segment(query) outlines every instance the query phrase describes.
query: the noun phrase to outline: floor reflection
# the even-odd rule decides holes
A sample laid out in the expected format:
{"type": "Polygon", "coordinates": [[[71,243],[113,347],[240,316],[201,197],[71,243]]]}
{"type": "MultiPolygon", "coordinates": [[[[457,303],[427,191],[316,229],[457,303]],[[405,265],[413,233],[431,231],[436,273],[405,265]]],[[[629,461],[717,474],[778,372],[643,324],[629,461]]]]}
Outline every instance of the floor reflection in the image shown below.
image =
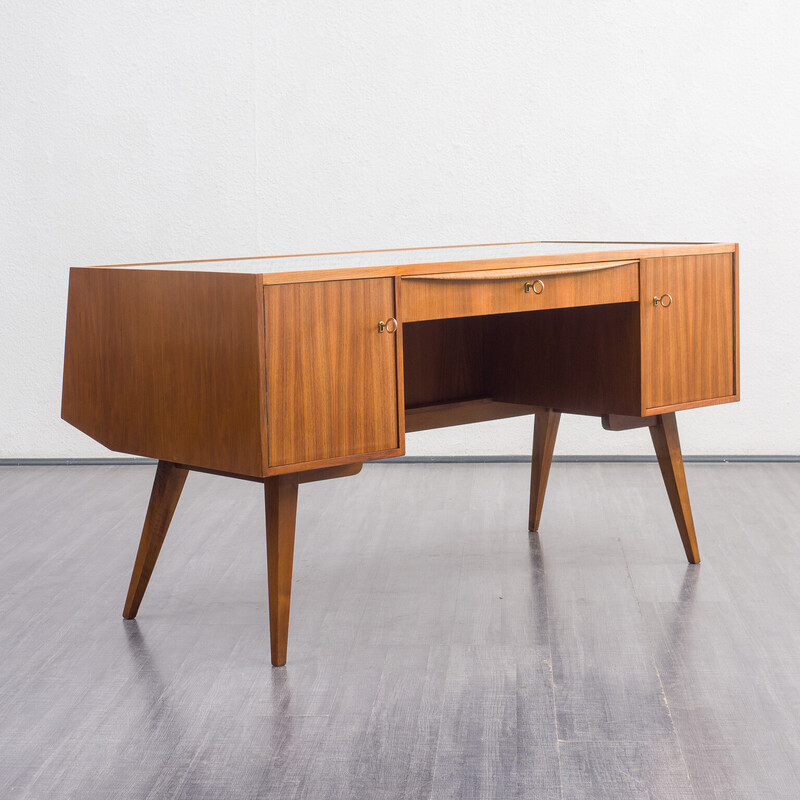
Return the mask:
{"type": "Polygon", "coordinates": [[[546,610],[547,598],[545,579],[545,571],[544,556],[539,531],[529,532],[529,558],[531,566],[531,575],[534,594],[538,607],[546,610]]]}
{"type": "Polygon", "coordinates": [[[147,709],[146,720],[151,729],[159,727],[164,721],[172,728],[176,728],[174,710],[167,700],[166,691],[168,683],[163,674],[147,643],[145,635],[140,628],[136,619],[123,621],[123,627],[128,652],[134,667],[135,684],[141,692],[142,700],[147,709]]]}

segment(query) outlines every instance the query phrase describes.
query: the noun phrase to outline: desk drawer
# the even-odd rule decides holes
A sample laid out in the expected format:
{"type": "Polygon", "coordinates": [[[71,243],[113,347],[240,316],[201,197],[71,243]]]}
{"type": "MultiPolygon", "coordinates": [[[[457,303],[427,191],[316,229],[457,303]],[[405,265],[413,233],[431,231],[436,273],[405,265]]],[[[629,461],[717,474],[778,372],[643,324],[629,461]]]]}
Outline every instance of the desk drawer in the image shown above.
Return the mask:
{"type": "Polygon", "coordinates": [[[513,269],[484,270],[473,272],[427,274],[402,277],[402,314],[403,322],[493,314],[638,301],[639,295],[638,261],[625,261],[513,269]]]}

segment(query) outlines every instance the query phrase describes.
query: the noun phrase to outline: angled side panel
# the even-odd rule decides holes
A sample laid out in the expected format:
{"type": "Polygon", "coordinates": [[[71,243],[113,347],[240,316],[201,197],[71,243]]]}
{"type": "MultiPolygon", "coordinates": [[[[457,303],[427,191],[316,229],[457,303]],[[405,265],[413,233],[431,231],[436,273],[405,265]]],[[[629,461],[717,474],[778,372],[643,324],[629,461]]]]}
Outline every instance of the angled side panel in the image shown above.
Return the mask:
{"type": "Polygon", "coordinates": [[[217,470],[254,476],[263,475],[262,452],[263,395],[260,391],[261,371],[259,322],[260,276],[151,270],[88,268],[71,270],[68,309],[61,417],[113,450],[217,470]]]}

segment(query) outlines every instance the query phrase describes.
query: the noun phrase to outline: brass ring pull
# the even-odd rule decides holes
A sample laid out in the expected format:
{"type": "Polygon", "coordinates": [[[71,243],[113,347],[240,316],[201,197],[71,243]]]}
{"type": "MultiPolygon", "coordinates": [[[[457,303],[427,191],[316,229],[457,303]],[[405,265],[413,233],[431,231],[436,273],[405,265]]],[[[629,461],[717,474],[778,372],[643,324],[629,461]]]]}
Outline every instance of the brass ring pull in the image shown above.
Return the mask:
{"type": "Polygon", "coordinates": [[[386,321],[387,322],[381,321],[378,324],[378,329],[379,333],[386,332],[390,333],[394,333],[397,331],[398,325],[397,321],[393,316],[386,321]]]}
{"type": "Polygon", "coordinates": [[[670,294],[666,293],[660,297],[653,297],[653,304],[655,308],[659,305],[665,308],[671,306],[672,302],[672,298],[670,294]]]}
{"type": "Polygon", "coordinates": [[[537,279],[533,282],[526,282],[524,285],[524,289],[526,293],[530,293],[532,291],[536,294],[541,294],[544,289],[544,285],[543,280],[537,279]]]}

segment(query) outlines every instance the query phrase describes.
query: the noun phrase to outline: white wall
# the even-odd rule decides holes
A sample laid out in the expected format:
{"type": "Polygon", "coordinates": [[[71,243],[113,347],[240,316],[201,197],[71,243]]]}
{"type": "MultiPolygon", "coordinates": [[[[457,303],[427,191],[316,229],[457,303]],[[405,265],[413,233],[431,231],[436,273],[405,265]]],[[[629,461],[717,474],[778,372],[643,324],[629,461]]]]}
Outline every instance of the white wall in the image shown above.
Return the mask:
{"type": "MultiPolygon", "coordinates": [[[[798,264],[800,171],[800,3],[708,0],[573,2],[320,2],[236,0],[116,3],[6,0],[0,6],[0,457],[95,456],[108,452],[58,418],[68,266],[128,261],[545,238],[740,241],[742,403],[680,414],[685,453],[798,454],[800,449],[798,338],[800,327],[798,264]]],[[[409,454],[528,453],[532,421],[516,420],[408,436],[409,454]]],[[[569,418],[563,422],[558,453],[649,453],[646,433],[604,434],[596,420],[569,418]]]]}

